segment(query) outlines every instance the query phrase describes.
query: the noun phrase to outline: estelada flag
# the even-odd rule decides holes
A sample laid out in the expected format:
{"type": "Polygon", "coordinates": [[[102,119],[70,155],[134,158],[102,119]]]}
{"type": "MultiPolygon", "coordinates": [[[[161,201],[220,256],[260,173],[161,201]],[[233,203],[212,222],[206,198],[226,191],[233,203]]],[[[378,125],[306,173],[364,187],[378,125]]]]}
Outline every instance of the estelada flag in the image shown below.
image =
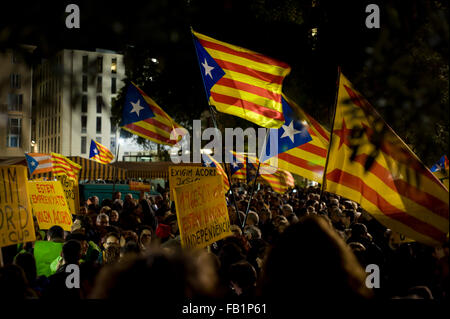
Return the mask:
{"type": "Polygon", "coordinates": [[[341,195],[358,203],[378,220],[387,227],[410,238],[429,245],[438,245],[446,242],[449,229],[449,192],[401,139],[384,121],[371,105],[354,89],[349,81],[341,74],[330,149],[326,174],[325,189],[329,192],[341,195]]]}
{"type": "Polygon", "coordinates": [[[89,158],[94,160],[102,164],[107,164],[111,162],[114,158],[114,156],[109,149],[108,149],[103,145],[92,139],[91,141],[90,152],[90,156],[89,158]]]}
{"type": "Polygon", "coordinates": [[[317,121],[296,104],[296,103],[284,95],[283,94],[284,99],[288,102],[291,107],[297,113],[297,117],[303,120],[311,139],[305,143],[298,143],[301,144],[280,153],[274,158],[270,158],[269,161],[264,161],[272,166],[276,166],[280,168],[313,181],[320,183],[322,183],[323,177],[323,173],[327,155],[329,139],[329,132],[317,121]]]}
{"type": "Polygon", "coordinates": [[[27,162],[28,168],[29,166],[30,175],[41,174],[49,172],[53,171],[52,170],[52,158],[51,154],[37,153],[25,153],[25,155],[27,162]]]}
{"type": "Polygon", "coordinates": [[[82,167],[78,164],[70,160],[66,157],[60,154],[55,153],[51,153],[52,159],[52,172],[53,176],[62,175],[67,175],[68,178],[75,181],[78,180],[79,172],[80,171],[82,167]]]}
{"type": "Polygon", "coordinates": [[[205,88],[209,103],[215,106],[218,111],[243,118],[260,126],[268,128],[280,128],[284,123],[282,104],[282,85],[284,78],[290,73],[291,67],[285,63],[241,47],[220,41],[196,32],[192,31],[199,64],[205,88]]]}
{"type": "Polygon", "coordinates": [[[167,113],[162,110],[160,106],[137,86],[133,83],[131,83],[128,88],[122,117],[121,128],[156,143],[172,146],[176,144],[187,131],[173,120],[167,113]],[[179,134],[178,138],[174,135],[170,134],[179,134]],[[170,139],[172,135],[175,139],[170,139]]]}
{"type": "Polygon", "coordinates": [[[246,173],[247,171],[246,164],[246,159],[245,155],[237,153],[234,151],[230,151],[230,158],[231,156],[230,165],[230,176],[231,178],[247,180],[247,175],[246,173]]]}
{"type": "Polygon", "coordinates": [[[224,188],[224,191],[227,192],[230,188],[230,184],[227,175],[225,171],[220,163],[216,161],[213,157],[208,154],[202,154],[202,166],[207,167],[215,167],[218,174],[222,176],[224,188]]]}

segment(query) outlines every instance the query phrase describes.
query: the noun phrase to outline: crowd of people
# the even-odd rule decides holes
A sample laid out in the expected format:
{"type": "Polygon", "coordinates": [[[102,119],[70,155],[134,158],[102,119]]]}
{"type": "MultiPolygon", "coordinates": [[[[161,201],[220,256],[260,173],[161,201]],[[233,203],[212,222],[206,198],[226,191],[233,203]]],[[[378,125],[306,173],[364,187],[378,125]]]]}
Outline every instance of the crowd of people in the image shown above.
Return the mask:
{"type": "Polygon", "coordinates": [[[268,187],[263,187],[254,193],[247,216],[245,216],[250,192],[246,184],[239,184],[233,188],[235,203],[230,193],[227,197],[228,211],[233,235],[214,243],[207,248],[189,251],[182,248],[175,206],[169,197],[169,192],[166,188],[160,196],[147,196],[143,191],[138,199],[129,194],[114,193],[112,198],[100,201],[96,195],[88,199],[75,216],[70,233],[55,225],[45,232],[36,226],[37,241],[3,248],[4,267],[0,268],[0,299],[50,299],[125,298],[180,302],[189,298],[205,298],[211,300],[258,297],[298,301],[337,299],[351,303],[364,300],[403,298],[412,299],[448,299],[448,243],[439,248],[426,246],[416,242],[400,242],[395,240],[394,232],[384,227],[354,202],[330,193],[321,194],[318,187],[297,187],[284,194],[277,194],[268,187]],[[79,265],[79,287],[67,288],[68,266],[79,265]],[[379,285],[368,287],[366,267],[372,264],[379,268],[379,285]]]}

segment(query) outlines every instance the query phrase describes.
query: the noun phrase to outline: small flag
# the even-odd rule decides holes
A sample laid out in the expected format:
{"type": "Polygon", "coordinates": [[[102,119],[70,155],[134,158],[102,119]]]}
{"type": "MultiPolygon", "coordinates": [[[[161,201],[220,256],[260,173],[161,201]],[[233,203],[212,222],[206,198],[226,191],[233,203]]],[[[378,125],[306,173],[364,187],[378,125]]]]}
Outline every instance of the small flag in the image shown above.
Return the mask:
{"type": "Polygon", "coordinates": [[[107,164],[111,162],[114,158],[114,155],[106,147],[92,139],[91,142],[90,150],[90,154],[89,158],[94,160],[102,164],[107,164]]]}
{"type": "Polygon", "coordinates": [[[61,175],[67,175],[68,178],[75,181],[78,179],[78,175],[80,170],[81,170],[81,166],[74,162],[70,160],[64,156],[60,154],[55,153],[51,153],[52,159],[52,172],[54,176],[61,175]]]}
{"type": "Polygon", "coordinates": [[[126,130],[132,133],[159,144],[162,144],[172,146],[176,144],[187,131],[183,127],[178,124],[166,113],[146,94],[138,87],[133,83],[131,83],[128,89],[123,110],[123,115],[121,125],[122,129],[126,130]],[[174,139],[171,139],[171,133],[175,128],[179,134],[178,140],[174,139]]]}
{"type": "Polygon", "coordinates": [[[245,156],[241,154],[237,154],[236,152],[232,151],[230,153],[231,158],[230,163],[230,177],[233,178],[240,179],[244,179],[244,181],[247,177],[247,173],[246,162],[245,156]]]}
{"type": "MultiPolygon", "coordinates": [[[[264,174],[263,171],[260,175],[271,187],[275,192],[282,194],[289,190],[290,187],[294,187],[295,186],[294,181],[294,179],[291,173],[287,171],[282,169],[278,169],[275,173],[271,174],[264,174]]],[[[260,170],[261,172],[261,167],[260,170]]]]}
{"type": "Polygon", "coordinates": [[[271,144],[270,137],[267,141],[265,149],[265,154],[261,157],[261,161],[264,162],[270,158],[279,154],[300,146],[311,141],[312,137],[308,132],[308,126],[305,118],[300,118],[297,110],[297,114],[293,109],[295,108],[300,109],[292,102],[288,103],[288,99],[283,96],[282,99],[283,114],[285,119],[285,122],[280,129],[270,129],[269,136],[273,135],[277,137],[277,148],[275,149],[271,144]]]}
{"type": "Polygon", "coordinates": [[[223,180],[224,188],[225,192],[229,191],[230,186],[227,175],[223,168],[213,157],[208,154],[202,154],[202,166],[209,167],[215,167],[219,175],[221,175],[223,180]]]}
{"type": "Polygon", "coordinates": [[[449,222],[449,192],[444,186],[426,167],[412,151],[386,123],[371,105],[355,90],[350,82],[341,73],[334,123],[332,130],[333,137],[328,156],[328,163],[325,187],[326,191],[340,195],[359,203],[370,214],[387,227],[407,237],[432,246],[440,245],[448,240],[449,222]],[[383,129],[383,138],[380,142],[375,130],[383,129]],[[379,145],[378,152],[374,152],[375,145],[379,145]]]}
{"type": "Polygon", "coordinates": [[[50,172],[52,171],[52,163],[51,156],[50,154],[36,153],[25,153],[25,155],[27,162],[28,167],[30,172],[30,176],[36,174],[40,174],[50,172]]]}
{"type": "Polygon", "coordinates": [[[444,171],[448,171],[449,169],[449,161],[446,155],[443,155],[438,162],[431,167],[431,172],[444,171]]]}
{"type": "Polygon", "coordinates": [[[192,31],[199,64],[208,100],[218,111],[240,117],[263,127],[272,128],[279,128],[285,122],[281,103],[282,83],[285,77],[289,74],[291,69],[289,65],[263,55],[237,46],[222,42],[196,32],[192,31]]]}

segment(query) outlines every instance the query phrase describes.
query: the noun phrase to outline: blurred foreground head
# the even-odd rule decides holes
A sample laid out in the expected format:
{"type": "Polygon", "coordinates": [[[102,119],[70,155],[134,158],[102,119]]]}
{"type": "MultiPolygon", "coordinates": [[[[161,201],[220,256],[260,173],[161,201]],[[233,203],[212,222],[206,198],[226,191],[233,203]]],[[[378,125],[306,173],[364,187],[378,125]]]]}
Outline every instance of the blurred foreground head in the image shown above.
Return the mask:
{"type": "Polygon", "coordinates": [[[284,301],[295,300],[294,306],[298,306],[299,301],[305,306],[310,301],[342,301],[352,303],[359,300],[363,300],[371,297],[372,293],[365,285],[366,274],[359,264],[351,250],[329,225],[322,218],[315,216],[309,216],[302,219],[297,223],[290,226],[283,232],[278,241],[268,254],[261,280],[261,292],[264,297],[280,299],[284,301]]]}

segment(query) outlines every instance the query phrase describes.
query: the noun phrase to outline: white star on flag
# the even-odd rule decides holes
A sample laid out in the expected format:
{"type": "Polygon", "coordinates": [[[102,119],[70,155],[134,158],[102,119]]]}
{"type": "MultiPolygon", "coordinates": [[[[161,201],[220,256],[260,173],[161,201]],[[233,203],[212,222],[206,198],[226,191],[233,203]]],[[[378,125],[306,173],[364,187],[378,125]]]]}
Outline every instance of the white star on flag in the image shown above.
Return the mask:
{"type": "Polygon", "coordinates": [[[98,153],[97,149],[95,149],[93,150],[94,154],[97,154],[98,153]]]}
{"type": "Polygon", "coordinates": [[[140,111],[144,109],[145,108],[140,105],[140,101],[139,99],[135,102],[136,103],[130,102],[132,105],[133,106],[131,111],[129,112],[131,113],[135,112],[139,118],[139,115],[140,111]]]}
{"type": "Polygon", "coordinates": [[[213,78],[213,77],[211,73],[211,71],[215,68],[213,67],[208,65],[206,58],[205,57],[204,63],[202,63],[203,68],[204,66],[205,71],[205,75],[209,75],[211,78],[212,80],[213,78]]]}
{"type": "Polygon", "coordinates": [[[282,125],[282,127],[284,130],[284,132],[281,138],[288,137],[290,138],[293,143],[294,141],[294,135],[297,134],[301,133],[301,131],[296,130],[293,126],[293,121],[291,121],[289,125],[290,126],[282,125]]]}
{"type": "Polygon", "coordinates": [[[35,167],[34,166],[37,164],[35,162],[31,162],[31,166],[35,167]]]}

